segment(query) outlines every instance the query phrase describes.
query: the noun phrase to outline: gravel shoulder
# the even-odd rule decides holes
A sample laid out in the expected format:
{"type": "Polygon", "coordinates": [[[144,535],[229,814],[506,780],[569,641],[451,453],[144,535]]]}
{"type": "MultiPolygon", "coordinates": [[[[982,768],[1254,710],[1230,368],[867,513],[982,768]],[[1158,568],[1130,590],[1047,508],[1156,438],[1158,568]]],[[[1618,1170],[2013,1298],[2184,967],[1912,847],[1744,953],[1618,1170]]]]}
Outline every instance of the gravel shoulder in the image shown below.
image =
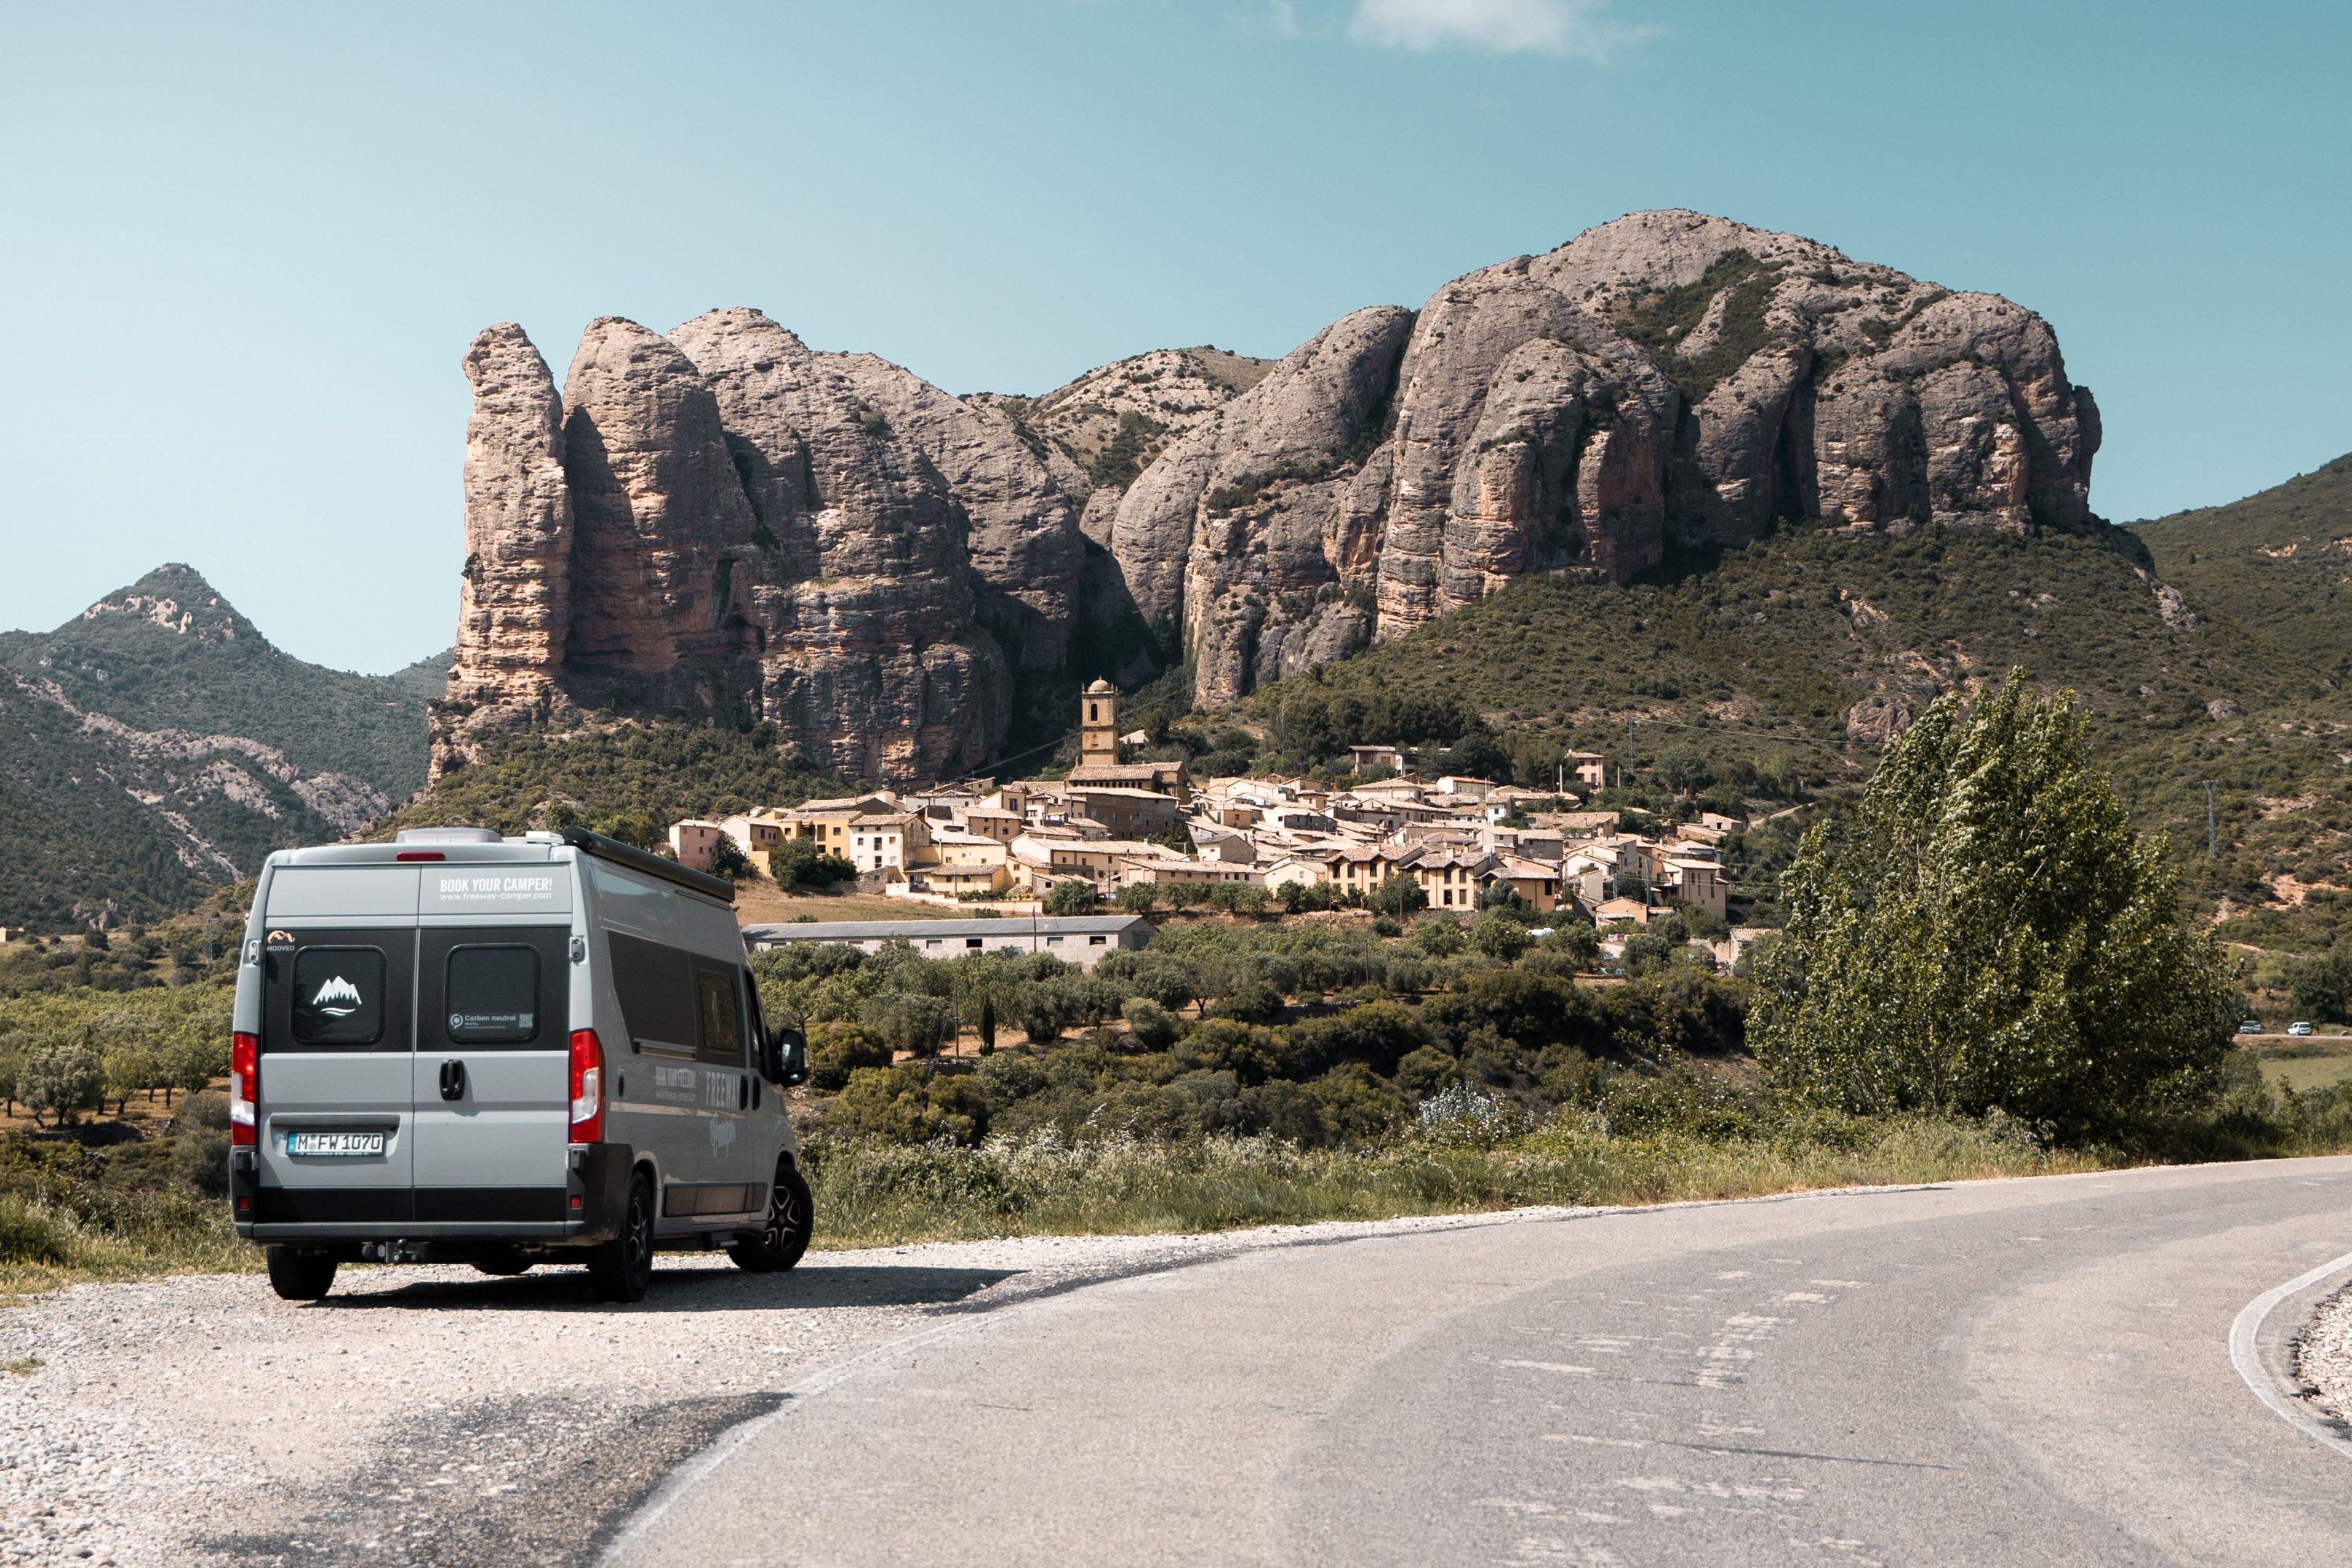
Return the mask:
{"type": "Polygon", "coordinates": [[[1259,1229],[1211,1236],[1033,1237],[816,1254],[787,1276],[746,1276],[717,1254],[665,1255],[647,1300],[620,1308],[593,1301],[581,1270],[552,1268],[502,1280],[463,1268],[346,1268],[325,1302],[286,1304],[253,1276],[199,1276],[76,1287],[0,1308],[0,1562],[138,1564],[370,1561],[446,1565],[575,1563],[592,1554],[673,1468],[735,1425],[773,1408],[793,1386],[857,1353],[966,1315],[1100,1281],[1276,1246],[1558,1216],[1566,1209],[1259,1229]]]}
{"type": "Polygon", "coordinates": [[[2352,1286],[2347,1286],[2323,1301],[2298,1342],[2298,1370],[2311,1403],[2347,1430],[2352,1430],[2352,1286]]]}

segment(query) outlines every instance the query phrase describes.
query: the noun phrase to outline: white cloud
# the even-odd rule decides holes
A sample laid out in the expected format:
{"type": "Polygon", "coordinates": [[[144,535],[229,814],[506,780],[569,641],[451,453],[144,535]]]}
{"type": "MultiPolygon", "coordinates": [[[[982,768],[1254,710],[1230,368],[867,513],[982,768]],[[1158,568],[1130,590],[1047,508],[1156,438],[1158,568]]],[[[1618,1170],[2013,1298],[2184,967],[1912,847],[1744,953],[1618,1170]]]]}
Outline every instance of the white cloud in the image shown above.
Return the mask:
{"type": "Polygon", "coordinates": [[[1299,30],[1294,0],[1269,0],[1272,26],[1277,34],[1286,37],[1296,37],[1299,30]]]}
{"type": "Polygon", "coordinates": [[[1525,51],[1604,60],[1617,48],[1648,37],[1652,29],[1622,24],[1608,15],[1612,0],[1359,0],[1349,34],[1358,43],[1423,50],[1448,45],[1463,45],[1504,53],[1525,51]]]}

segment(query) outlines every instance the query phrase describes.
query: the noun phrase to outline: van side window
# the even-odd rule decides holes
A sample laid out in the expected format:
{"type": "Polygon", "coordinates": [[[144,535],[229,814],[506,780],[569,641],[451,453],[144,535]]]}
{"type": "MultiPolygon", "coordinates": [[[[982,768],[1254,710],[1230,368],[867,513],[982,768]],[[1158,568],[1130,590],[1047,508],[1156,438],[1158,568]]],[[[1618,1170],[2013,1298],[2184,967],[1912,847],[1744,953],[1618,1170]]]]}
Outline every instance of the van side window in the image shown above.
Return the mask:
{"type": "Polygon", "coordinates": [[[303,948],[295,957],[292,979],[291,1034],[296,1044],[320,1046],[362,1046],[374,1044],[384,1033],[385,967],[383,952],[373,947],[317,947],[303,948]]]}
{"type": "Polygon", "coordinates": [[[740,998],[734,972],[697,966],[695,976],[700,1032],[698,1058],[706,1063],[739,1068],[743,1065],[743,1036],[740,998]]]}
{"type": "Polygon", "coordinates": [[[694,1055],[698,1035],[691,958],[682,951],[619,932],[607,934],[613,978],[630,1037],[636,1049],[694,1055]]]}
{"type": "Polygon", "coordinates": [[[527,1044],[537,1038],[542,1022],[539,1016],[540,960],[535,949],[523,945],[487,945],[453,948],[447,958],[446,995],[447,1038],[457,1044],[527,1044]]]}

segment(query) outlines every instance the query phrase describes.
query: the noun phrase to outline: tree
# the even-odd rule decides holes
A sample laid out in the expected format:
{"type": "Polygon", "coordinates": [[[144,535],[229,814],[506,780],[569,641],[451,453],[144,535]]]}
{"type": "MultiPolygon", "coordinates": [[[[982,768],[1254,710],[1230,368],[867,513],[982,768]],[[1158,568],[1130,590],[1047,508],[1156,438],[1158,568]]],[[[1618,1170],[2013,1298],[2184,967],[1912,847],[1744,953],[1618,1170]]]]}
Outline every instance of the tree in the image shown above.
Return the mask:
{"type": "Polygon", "coordinates": [[[43,1113],[54,1114],[59,1126],[70,1125],[79,1110],[101,1108],[107,1083],[104,1063],[97,1049],[77,1042],[58,1041],[46,1045],[28,1056],[20,1075],[19,1091],[35,1114],[37,1125],[43,1113]]]}
{"type": "Polygon", "coordinates": [[[981,1001],[977,1026],[980,1052],[982,1056],[992,1054],[996,1042],[996,1018],[992,996],[983,995],[981,1001]]]}
{"type": "Polygon", "coordinates": [[[2297,962],[2288,970],[2287,982],[2293,1007],[2297,1018],[2333,1023],[2352,1022],[2352,953],[2338,952],[2297,962]]]}
{"type": "Polygon", "coordinates": [[[756,867],[743,849],[731,836],[721,834],[712,846],[707,868],[711,875],[737,882],[755,875],[756,867]]]}
{"type": "Polygon", "coordinates": [[[1749,1037],[1771,1082],[1804,1101],[1866,1114],[1916,1108],[1973,1115],[1998,1108],[2071,1140],[2125,1131],[2149,1115],[2205,1101],[2230,1048],[2228,972],[2212,942],[2183,927],[2175,900],[2176,876],[2157,847],[2137,837],[2112,788],[2084,761],[2083,722],[2069,694],[2042,701],[2017,671],[1969,713],[1953,695],[1937,701],[1883,760],[1852,819],[1814,826],[1781,882],[1790,912],[1785,939],[1759,968],[1759,994],[1749,1037]]]}
{"type": "Polygon", "coordinates": [[[955,1010],[949,1001],[921,992],[886,991],[866,1001],[860,1009],[859,1021],[892,1050],[923,1058],[938,1056],[942,1043],[955,1027],[955,1010]]]}
{"type": "Polygon", "coordinates": [[[1045,913],[1058,916],[1077,916],[1091,913],[1097,905],[1097,896],[1091,885],[1082,880],[1068,879],[1056,882],[1049,889],[1043,901],[1045,913]]]}
{"type": "Polygon", "coordinates": [[[1489,911],[1480,917],[1472,928],[1469,939],[1479,951],[1502,963],[1515,963],[1532,943],[1523,924],[1498,911],[1489,911]]]}
{"type": "Polygon", "coordinates": [[[1376,888],[1367,900],[1375,910],[1394,917],[1400,917],[1427,907],[1427,897],[1416,879],[1410,876],[1391,874],[1376,888]]]}
{"type": "Polygon", "coordinates": [[[1120,889],[1114,900],[1116,907],[1125,912],[1136,914],[1148,914],[1157,908],[1159,901],[1159,892],[1155,884],[1145,882],[1129,883],[1120,889]]]}

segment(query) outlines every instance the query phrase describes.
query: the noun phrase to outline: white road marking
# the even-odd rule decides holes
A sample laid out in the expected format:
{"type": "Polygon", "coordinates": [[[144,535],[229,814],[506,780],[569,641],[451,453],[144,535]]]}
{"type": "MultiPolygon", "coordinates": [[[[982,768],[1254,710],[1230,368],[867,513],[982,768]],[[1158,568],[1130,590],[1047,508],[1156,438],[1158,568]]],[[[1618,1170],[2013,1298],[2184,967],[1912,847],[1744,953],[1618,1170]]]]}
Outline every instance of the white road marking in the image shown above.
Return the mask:
{"type": "Polygon", "coordinates": [[[2326,1424],[2302,1403],[2279,1388],[2277,1383],[2259,1359],[2258,1343],[2261,1329],[2271,1312],[2284,1300],[2342,1270],[2352,1268],[2352,1253],[2345,1254],[2257,1297],[2243,1309],[2233,1322],[2229,1337],[2231,1360],[2250,1390],[2272,1412],[2321,1443],[2352,1458],[2352,1442],[2326,1424]]]}
{"type": "Polygon", "coordinates": [[[1544,1371],[1572,1374],[1591,1375],[1595,1372],[1595,1368],[1589,1366],[1530,1360],[1507,1359],[1498,1361],[1496,1364],[1502,1366],[1544,1371]]]}

